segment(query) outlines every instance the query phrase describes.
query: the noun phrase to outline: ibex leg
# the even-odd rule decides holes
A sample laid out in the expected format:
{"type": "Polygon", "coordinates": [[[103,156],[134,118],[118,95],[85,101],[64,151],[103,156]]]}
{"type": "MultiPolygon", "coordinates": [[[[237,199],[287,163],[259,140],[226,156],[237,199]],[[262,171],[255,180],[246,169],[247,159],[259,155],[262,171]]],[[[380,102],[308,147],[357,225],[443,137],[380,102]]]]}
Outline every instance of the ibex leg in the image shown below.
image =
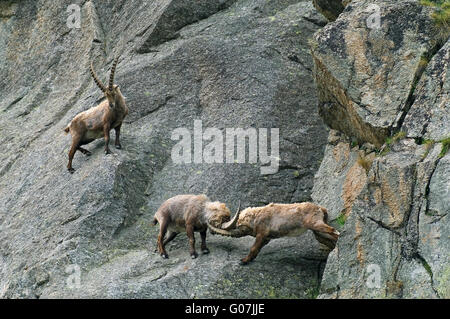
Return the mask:
{"type": "Polygon", "coordinates": [[[121,125],[120,125],[115,128],[116,137],[115,140],[115,146],[117,149],[121,149],[120,136],[121,125]]]}
{"type": "Polygon", "coordinates": [[[206,245],[206,238],[207,232],[206,230],[201,232],[200,231],[201,239],[201,249],[203,254],[208,254],[210,252],[206,245]]]}
{"type": "Polygon", "coordinates": [[[241,264],[245,265],[246,264],[250,262],[254,259],[255,259],[259,252],[260,252],[261,248],[268,244],[270,240],[265,235],[259,234],[258,234],[252,247],[251,247],[249,255],[241,260],[241,264]]]}
{"type": "Polygon", "coordinates": [[[73,137],[72,139],[72,143],[71,147],[69,151],[69,161],[67,167],[68,171],[71,173],[73,173],[75,171],[72,166],[72,162],[75,154],[78,148],[80,142],[80,138],[78,137],[73,137]]]}

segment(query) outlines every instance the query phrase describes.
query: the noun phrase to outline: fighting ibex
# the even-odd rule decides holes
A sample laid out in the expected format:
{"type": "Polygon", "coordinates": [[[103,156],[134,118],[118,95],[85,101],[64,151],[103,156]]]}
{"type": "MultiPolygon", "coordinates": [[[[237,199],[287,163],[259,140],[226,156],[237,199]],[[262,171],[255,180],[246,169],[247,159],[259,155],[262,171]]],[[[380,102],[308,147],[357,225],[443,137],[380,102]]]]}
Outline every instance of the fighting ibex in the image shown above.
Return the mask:
{"type": "Polygon", "coordinates": [[[231,214],[229,210],[224,203],[209,201],[207,195],[177,195],[165,201],[159,208],[155,214],[153,224],[160,223],[160,230],[157,242],[157,247],[160,254],[163,258],[169,258],[164,246],[175,238],[179,232],[186,232],[189,239],[190,249],[190,256],[195,259],[198,255],[195,249],[195,241],[194,232],[200,232],[201,238],[201,249],[203,254],[209,253],[209,249],[206,246],[206,241],[207,225],[210,224],[219,227],[230,220],[231,214]],[[169,230],[168,236],[164,240],[167,230],[169,230]]]}
{"type": "Polygon", "coordinates": [[[271,239],[290,236],[298,236],[309,229],[312,230],[317,240],[331,249],[333,249],[340,233],[332,227],[326,224],[327,220],[327,210],[321,206],[308,202],[303,203],[283,204],[272,203],[263,207],[250,207],[236,214],[231,221],[220,226],[214,225],[208,223],[211,232],[226,236],[237,237],[249,236],[257,237],[247,257],[241,259],[241,264],[246,264],[255,259],[261,249],[264,245],[268,244],[271,239]]]}
{"type": "Polygon", "coordinates": [[[89,143],[101,137],[105,137],[105,153],[109,155],[110,151],[109,146],[110,130],[114,128],[116,133],[115,146],[117,149],[121,149],[120,136],[120,131],[123,120],[128,113],[128,108],[119,87],[113,83],[116,66],[118,61],[118,56],[114,61],[111,71],[109,82],[109,86],[105,87],[95,74],[92,63],[90,66],[90,72],[95,82],[105,95],[106,99],[98,105],[86,111],[80,113],[74,117],[64,131],[71,134],[72,138],[72,144],[69,153],[69,161],[67,167],[70,173],[74,172],[72,165],[72,160],[77,150],[88,156],[92,154],[81,146],[89,143]]]}

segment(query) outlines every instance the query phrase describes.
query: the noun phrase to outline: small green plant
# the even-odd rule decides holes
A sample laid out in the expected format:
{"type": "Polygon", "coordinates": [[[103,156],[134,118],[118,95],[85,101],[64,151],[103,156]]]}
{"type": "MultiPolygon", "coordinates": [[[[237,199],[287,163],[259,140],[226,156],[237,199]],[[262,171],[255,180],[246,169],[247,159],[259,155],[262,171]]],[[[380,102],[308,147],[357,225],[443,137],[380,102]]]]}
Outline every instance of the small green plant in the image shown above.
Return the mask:
{"type": "Polygon", "coordinates": [[[441,144],[442,142],[442,147],[441,151],[439,155],[439,158],[441,158],[445,156],[448,151],[450,147],[450,137],[449,137],[440,141],[441,144]]]}
{"type": "Polygon", "coordinates": [[[428,139],[426,139],[421,141],[421,145],[426,145],[426,149],[424,155],[423,153],[422,159],[426,158],[428,156],[429,152],[434,144],[435,142],[435,141],[428,139]]]}
{"type": "Polygon", "coordinates": [[[386,140],[386,143],[389,145],[393,144],[406,137],[406,132],[402,131],[399,131],[391,137],[386,140]]]}
{"type": "Polygon", "coordinates": [[[320,291],[319,287],[311,287],[313,288],[308,288],[305,293],[307,298],[310,299],[317,299],[320,293],[320,291]]]}
{"type": "Polygon", "coordinates": [[[390,152],[390,148],[388,146],[384,145],[381,149],[377,151],[377,155],[379,156],[383,156],[390,152]]]}
{"type": "Polygon", "coordinates": [[[387,138],[385,141],[385,145],[378,151],[378,155],[383,156],[390,152],[390,146],[394,144],[400,140],[406,137],[406,132],[402,131],[400,131],[398,132],[392,136],[387,138]]]}
{"type": "Polygon", "coordinates": [[[345,225],[345,224],[347,217],[345,214],[346,213],[342,213],[336,218],[336,222],[341,226],[345,225]]]}
{"type": "Polygon", "coordinates": [[[448,38],[450,34],[450,0],[421,0],[421,5],[433,7],[435,11],[432,16],[434,22],[437,29],[439,33],[438,37],[440,42],[445,42],[448,38]]]}

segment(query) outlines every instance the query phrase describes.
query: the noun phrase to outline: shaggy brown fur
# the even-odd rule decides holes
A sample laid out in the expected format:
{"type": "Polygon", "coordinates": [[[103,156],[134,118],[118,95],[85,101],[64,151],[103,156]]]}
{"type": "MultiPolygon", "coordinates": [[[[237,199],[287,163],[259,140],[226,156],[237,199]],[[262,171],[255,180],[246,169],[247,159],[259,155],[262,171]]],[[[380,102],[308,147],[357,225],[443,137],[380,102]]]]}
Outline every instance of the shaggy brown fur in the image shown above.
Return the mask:
{"type": "Polygon", "coordinates": [[[308,202],[303,203],[285,204],[280,204],[272,203],[263,207],[253,207],[247,208],[232,219],[237,218],[236,226],[232,229],[225,230],[223,226],[219,228],[212,225],[208,225],[212,233],[216,233],[227,236],[236,237],[241,237],[249,235],[256,238],[254,245],[251,247],[249,255],[241,260],[241,264],[246,264],[253,260],[258,254],[261,248],[267,244],[272,239],[289,236],[298,236],[305,232],[309,229],[313,231],[317,240],[332,249],[337,241],[339,234],[334,228],[326,224],[327,218],[327,210],[321,206],[308,202]]]}
{"type": "Polygon", "coordinates": [[[118,59],[116,57],[111,72],[109,84],[107,89],[97,77],[91,63],[91,74],[99,88],[104,92],[106,99],[97,106],[78,114],[63,131],[72,135],[72,144],[69,153],[69,161],[67,167],[70,173],[74,172],[72,165],[73,158],[77,150],[88,156],[92,153],[81,147],[81,146],[89,143],[101,137],[105,137],[105,153],[110,154],[109,144],[110,136],[110,130],[115,129],[116,136],[115,145],[116,149],[121,149],[120,136],[120,131],[123,120],[128,113],[128,109],[124,97],[121,92],[119,86],[113,84],[114,74],[118,59]]]}
{"type": "Polygon", "coordinates": [[[202,253],[206,254],[210,252],[206,245],[206,235],[208,223],[218,227],[230,219],[231,213],[224,203],[210,201],[207,196],[203,195],[181,195],[175,196],[165,201],[159,208],[154,217],[154,224],[160,223],[160,232],[157,241],[157,248],[160,254],[164,258],[169,258],[164,246],[172,240],[181,232],[186,232],[189,239],[190,249],[190,256],[195,259],[198,255],[195,249],[195,241],[194,232],[200,232],[201,238],[201,247],[202,253]],[[169,232],[167,238],[164,238],[168,229],[169,232]]]}

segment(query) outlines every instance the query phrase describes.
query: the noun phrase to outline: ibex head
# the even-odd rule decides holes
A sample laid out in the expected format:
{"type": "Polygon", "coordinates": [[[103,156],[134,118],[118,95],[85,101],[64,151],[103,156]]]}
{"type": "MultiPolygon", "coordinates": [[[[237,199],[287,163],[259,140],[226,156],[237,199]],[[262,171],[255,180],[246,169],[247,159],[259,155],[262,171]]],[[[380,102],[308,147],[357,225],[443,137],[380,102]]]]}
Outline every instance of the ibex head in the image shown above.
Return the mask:
{"type": "Polygon", "coordinates": [[[218,227],[213,226],[212,223],[207,223],[208,226],[211,232],[214,233],[226,236],[236,237],[240,237],[241,234],[239,232],[236,228],[240,213],[240,203],[239,201],[238,207],[236,213],[233,218],[229,221],[225,223],[223,223],[218,227]]]}
{"type": "Polygon", "coordinates": [[[120,90],[119,86],[114,84],[114,78],[115,72],[119,57],[116,57],[113,64],[110,75],[109,83],[108,87],[105,87],[101,81],[98,78],[93,68],[93,65],[91,61],[90,70],[91,74],[94,80],[97,85],[102,91],[107,99],[111,108],[114,108],[119,99],[123,99],[123,96],[120,90]]]}

